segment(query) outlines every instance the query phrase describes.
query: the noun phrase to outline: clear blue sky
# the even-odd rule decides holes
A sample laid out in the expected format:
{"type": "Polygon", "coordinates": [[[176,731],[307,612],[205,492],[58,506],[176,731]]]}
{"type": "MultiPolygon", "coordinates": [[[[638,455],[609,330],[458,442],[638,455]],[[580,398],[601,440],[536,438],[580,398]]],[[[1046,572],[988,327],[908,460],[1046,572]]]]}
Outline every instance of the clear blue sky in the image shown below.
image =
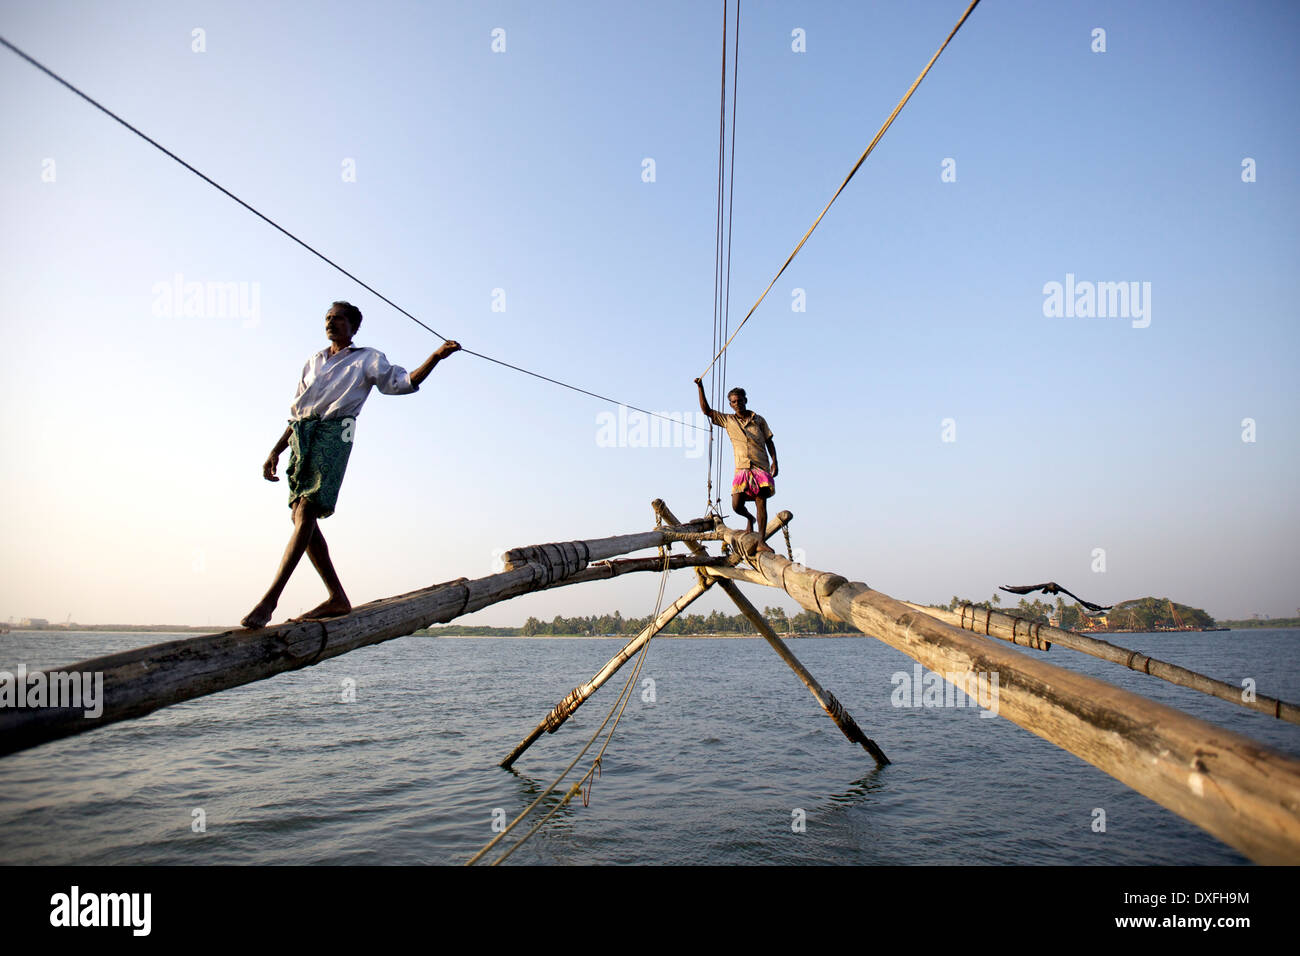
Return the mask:
{"type": "MultiPolygon", "coordinates": [[[[912,601],[987,596],[996,585],[1055,580],[1099,603],[1161,594],[1225,617],[1293,614],[1300,603],[1300,404],[1296,377],[1300,179],[1296,177],[1299,7],[1289,4],[983,2],[731,349],[727,385],[742,385],[773,428],[782,466],[773,508],[789,508],[806,561],[912,601]],[[1047,317],[1044,286],[1075,281],[1150,283],[1148,327],[1118,316],[1047,317]]],[[[371,4],[6,3],[0,32],[437,329],[472,348],[656,411],[688,412],[710,353],[721,5],[558,3],[371,4]]],[[[0,617],[205,624],[236,621],[266,589],[290,529],[284,489],[259,477],[307,355],[325,346],[322,317],[332,299],[351,299],[367,316],[356,340],[413,369],[439,342],[9,52],[0,49],[0,209],[8,359],[0,387],[4,532],[0,617]],[[243,283],[258,294],[256,317],[167,315],[158,290],[181,274],[184,282],[243,283]]],[[[452,357],[415,396],[371,395],[336,514],[323,525],[353,603],[491,570],[494,550],[647,529],[655,496],[686,517],[703,512],[706,463],[689,448],[602,447],[596,440],[603,404],[466,356],[452,357]]],[[[733,323],[749,308],[966,5],[965,2],[742,5],[732,284],[733,323]],[[791,50],[793,29],[806,31],[806,53],[791,50]]],[[[536,615],[650,611],[656,586],[649,576],[534,595],[478,614],[471,622],[509,624],[536,615]]],[[[282,601],[281,616],[318,603],[324,591],[305,562],[282,601]]]]}

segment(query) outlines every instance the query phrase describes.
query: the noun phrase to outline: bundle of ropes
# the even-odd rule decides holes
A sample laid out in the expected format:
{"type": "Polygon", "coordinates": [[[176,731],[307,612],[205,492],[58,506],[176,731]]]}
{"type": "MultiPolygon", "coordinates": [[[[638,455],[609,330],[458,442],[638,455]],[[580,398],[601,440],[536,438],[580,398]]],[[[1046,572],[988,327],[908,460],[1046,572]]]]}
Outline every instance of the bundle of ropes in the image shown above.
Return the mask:
{"type": "MultiPolygon", "coordinates": [[[[647,640],[642,647],[619,696],[602,722],[574,759],[546,789],[506,827],[467,861],[465,865],[473,865],[479,861],[528,817],[548,796],[554,792],[592,746],[611,719],[614,721],[597,756],[588,770],[570,786],[564,796],[521,837],[490,864],[495,866],[504,861],[537,832],[553,816],[569,803],[574,796],[580,792],[584,784],[589,785],[583,801],[587,805],[594,776],[600,773],[602,760],[634,689],[651,641],[647,640]]],[[[663,565],[655,607],[650,620],[656,620],[661,613],[669,572],[669,548],[663,548],[663,565]]]]}
{"type": "MultiPolygon", "coordinates": [[[[726,340],[729,332],[729,304],[734,186],[737,90],[739,46],[740,0],[736,0],[736,19],[732,68],[731,138],[728,150],[726,134],[728,112],[726,100],[727,80],[728,3],[723,0],[722,61],[720,92],[718,162],[712,339],[710,354],[715,355],[726,340]]],[[[707,465],[706,514],[720,514],[723,452],[719,446],[716,462],[714,452],[715,430],[710,426],[707,465]]],[[[721,365],[711,363],[709,393],[711,408],[724,407],[727,370],[727,358],[724,353],[721,365]]]]}

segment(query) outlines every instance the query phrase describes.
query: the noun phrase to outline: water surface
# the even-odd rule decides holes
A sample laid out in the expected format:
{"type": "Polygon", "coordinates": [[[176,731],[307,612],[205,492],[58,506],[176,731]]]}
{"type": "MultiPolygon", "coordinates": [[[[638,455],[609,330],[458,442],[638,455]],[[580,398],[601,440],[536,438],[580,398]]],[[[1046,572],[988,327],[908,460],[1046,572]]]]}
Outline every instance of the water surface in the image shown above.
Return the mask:
{"type": "MultiPolygon", "coordinates": [[[[0,759],[0,864],[448,864],[461,862],[493,836],[494,811],[510,820],[543,790],[590,737],[613,703],[630,664],[554,735],[544,735],[509,773],[497,763],[575,684],[590,677],[625,643],[619,639],[407,638],[0,759]],[[341,700],[348,681],[355,682],[355,701],[341,700]],[[201,811],[207,832],[194,832],[195,811],[201,811]]],[[[1232,864],[1248,862],[1241,854],[1082,761],[1002,718],[983,719],[976,708],[898,708],[891,705],[891,674],[914,671],[911,659],[872,639],[797,639],[790,647],[894,761],[880,770],[863,750],[845,740],[793,674],[760,638],[748,639],[656,639],[586,807],[577,798],[511,858],[510,863],[905,864],[1036,863],[1065,864],[1232,864]],[[1105,810],[1105,832],[1094,832],[1097,809],[1105,810]]],[[[1235,683],[1252,676],[1261,694],[1300,699],[1300,630],[1259,630],[1212,633],[1111,635],[1115,642],[1235,683]]],[[[1045,659],[1115,683],[1300,756],[1300,728],[1057,647],[1045,659]]],[[[163,640],[169,635],[16,632],[0,637],[0,669],[58,665],[163,640]]]]}

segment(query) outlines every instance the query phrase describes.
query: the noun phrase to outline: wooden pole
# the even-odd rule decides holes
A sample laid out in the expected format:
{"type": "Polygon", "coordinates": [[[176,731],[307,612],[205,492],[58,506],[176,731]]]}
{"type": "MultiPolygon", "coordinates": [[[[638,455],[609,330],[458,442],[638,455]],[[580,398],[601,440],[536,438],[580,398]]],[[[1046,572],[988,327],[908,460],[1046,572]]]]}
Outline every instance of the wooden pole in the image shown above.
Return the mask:
{"type": "MultiPolygon", "coordinates": [[[[240,629],[153,645],[51,669],[54,674],[102,675],[101,713],[88,718],[89,707],[0,706],[0,756],[146,714],[160,708],[311,665],[359,648],[406,635],[431,624],[444,622],[535,590],[611,576],[605,568],[586,568],[589,560],[680,540],[698,533],[697,524],[638,534],[537,546],[516,551],[516,564],[504,572],[473,580],[460,579],[362,605],[347,615],[326,620],[288,623],[256,630],[240,629]]],[[[23,674],[24,679],[51,686],[52,677],[23,674]]],[[[662,568],[662,559],[645,569],[662,568]]],[[[9,689],[16,690],[18,674],[14,677],[9,689]]]]}
{"type": "Polygon", "coordinates": [[[724,590],[731,596],[744,615],[777,653],[791,668],[809,690],[822,708],[850,741],[861,744],[881,766],[890,763],[882,749],[862,731],[853,718],[843,707],[832,693],[824,689],[793,654],[762,615],[744,596],[733,582],[723,578],[718,580],[724,590]]]}
{"type": "Polygon", "coordinates": [[[959,628],[1043,650],[1049,649],[1052,643],[1150,675],[1174,684],[1202,692],[1237,705],[1300,725],[1300,706],[1265,695],[1255,695],[1247,701],[1240,687],[1093,637],[1069,630],[1023,619],[1006,613],[965,605],[958,611],[907,604],[914,608],[959,628]]]}
{"type": "Polygon", "coordinates": [[[576,687],[558,703],[536,727],[501,761],[500,766],[507,769],[544,733],[553,733],[591,696],[657,633],[712,585],[712,581],[701,575],[696,584],[650,622],[588,681],[576,687]]]}
{"type": "Polygon", "coordinates": [[[686,540],[718,540],[720,535],[708,525],[704,518],[686,525],[662,528],[647,532],[596,539],[561,543],[534,545],[508,550],[502,557],[506,571],[532,563],[566,570],[565,576],[593,562],[618,555],[686,540]]]}
{"type": "MultiPolygon", "coordinates": [[[[570,576],[537,589],[542,590],[575,584],[608,579],[632,572],[662,572],[664,563],[662,557],[653,557],[599,561],[570,576]]],[[[729,559],[719,556],[709,556],[706,551],[703,555],[674,555],[670,557],[669,570],[678,570],[690,568],[726,567],[729,559]]]]}
{"type": "MultiPolygon", "coordinates": [[[[832,693],[824,689],[789,649],[762,615],[732,581],[723,576],[717,576],[718,583],[758,632],[795,673],[813,695],[817,702],[850,741],[861,744],[875,759],[880,766],[890,763],[882,749],[864,733],[832,693]]],[[[793,518],[790,512],[782,511],[766,530],[763,539],[769,538],[793,518]]],[[[662,519],[676,526],[679,522],[663,501],[656,498],[653,506],[662,519]]],[[[687,547],[697,555],[705,553],[704,548],[694,541],[687,541],[687,547]]],[[[712,578],[715,567],[705,572],[712,578]]]]}
{"type": "MultiPolygon", "coordinates": [[[[554,733],[572,713],[621,668],[627,660],[682,610],[700,596],[712,585],[714,579],[701,577],[697,584],[644,629],[603,667],[590,681],[575,688],[506,756],[499,766],[508,769],[544,732],[554,733]]],[[[674,540],[684,541],[693,553],[693,558],[705,567],[727,566],[729,559],[709,557],[698,541],[721,538],[721,532],[706,533],[715,527],[711,519],[699,519],[683,524],[670,515],[660,499],[651,502],[656,514],[676,532],[674,540]]],[[[769,525],[765,538],[773,534],[792,519],[791,513],[783,510],[769,525]]],[[[519,552],[507,552],[507,559],[516,553],[523,554],[530,549],[519,549],[519,552]]],[[[673,557],[672,562],[690,559],[673,557]]],[[[658,559],[638,559],[652,562],[658,559]]]]}
{"type": "MultiPolygon", "coordinates": [[[[1261,863],[1300,864],[1300,761],[1245,737],[1095,679],[1051,665],[1013,649],[943,623],[861,583],[851,582],[836,574],[796,566],[775,554],[759,553],[751,561],[765,582],[785,591],[806,608],[835,620],[848,622],[918,661],[965,691],[970,674],[999,678],[994,700],[1000,715],[1083,759],[1261,863]]],[[[755,535],[724,529],[723,536],[736,548],[752,555],[755,535]]]]}

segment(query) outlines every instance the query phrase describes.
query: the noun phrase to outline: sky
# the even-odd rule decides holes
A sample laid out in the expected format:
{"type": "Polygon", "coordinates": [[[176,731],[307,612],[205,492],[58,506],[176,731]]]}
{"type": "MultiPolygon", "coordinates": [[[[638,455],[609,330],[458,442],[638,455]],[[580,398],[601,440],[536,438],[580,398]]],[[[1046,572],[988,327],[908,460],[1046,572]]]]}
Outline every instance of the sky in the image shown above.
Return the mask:
{"type": "MultiPolygon", "coordinates": [[[[774,432],[781,467],[771,508],[792,510],[791,539],[805,562],[910,601],[986,598],[997,586],[1054,580],[1095,603],[1162,595],[1225,618],[1295,615],[1300,604],[1300,388],[1297,384],[1300,225],[1298,7],[1292,3],[1043,3],[984,0],[728,351],[725,387],[742,386],[774,432]]],[[[711,360],[722,3],[7,3],[0,4],[0,34],[431,326],[467,347],[651,411],[695,415],[693,382],[711,360]]],[[[0,619],[231,625],[269,585],[290,531],[286,486],[263,481],[260,466],[282,431],[303,361],[326,344],[323,317],[333,299],[355,302],[366,316],[355,341],[412,370],[440,341],[7,50],[0,49],[0,253],[8,350],[0,427],[0,619]],[[187,309],[185,290],[197,282],[213,305],[187,309]],[[231,282],[241,297],[225,304],[214,293],[231,282]]],[[[646,448],[640,430],[606,426],[618,408],[467,355],[452,356],[413,396],[370,395],[335,513],[321,525],[353,604],[464,576],[486,576],[507,547],[649,530],[657,496],[684,519],[706,510],[707,448],[692,439],[646,448]]],[[[769,3],[741,3],[730,292],[732,328],[752,305],[965,8],[965,2],[769,3]]],[[[464,619],[499,626],[561,614],[650,613],[658,583],[649,574],[522,597],[464,619]]],[[[275,621],[316,605],[325,590],[305,560],[285,592],[275,621]]],[[[798,609],[783,593],[747,587],[755,604],[798,609]]],[[[691,611],[734,610],[720,593],[691,611]]],[[[688,571],[674,573],[669,596],[690,586],[688,571]]]]}

